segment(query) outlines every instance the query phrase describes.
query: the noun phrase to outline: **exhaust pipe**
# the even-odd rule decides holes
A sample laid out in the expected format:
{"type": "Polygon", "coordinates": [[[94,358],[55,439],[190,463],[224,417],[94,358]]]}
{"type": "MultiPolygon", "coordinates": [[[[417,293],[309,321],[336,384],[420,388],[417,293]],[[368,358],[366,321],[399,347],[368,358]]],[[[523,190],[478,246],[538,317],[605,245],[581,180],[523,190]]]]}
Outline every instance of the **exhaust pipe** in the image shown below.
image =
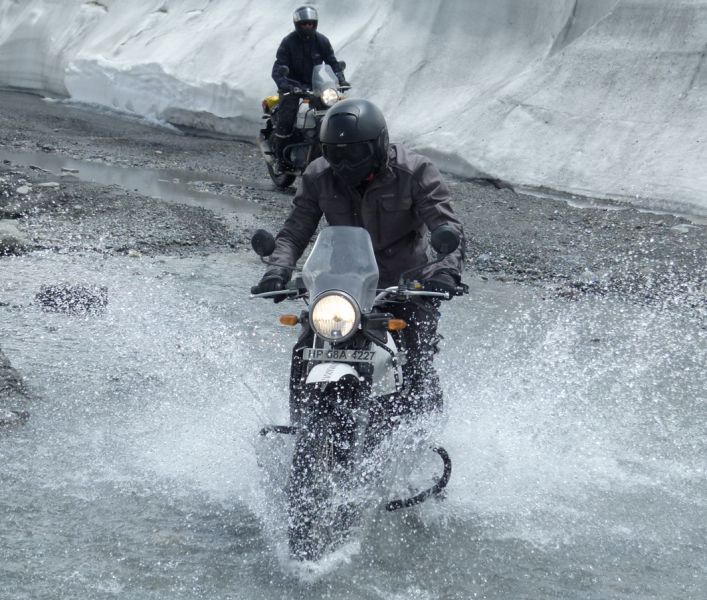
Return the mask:
{"type": "Polygon", "coordinates": [[[261,135],[256,139],[256,144],[263,156],[265,160],[268,164],[273,164],[275,159],[271,146],[268,140],[261,135]]]}

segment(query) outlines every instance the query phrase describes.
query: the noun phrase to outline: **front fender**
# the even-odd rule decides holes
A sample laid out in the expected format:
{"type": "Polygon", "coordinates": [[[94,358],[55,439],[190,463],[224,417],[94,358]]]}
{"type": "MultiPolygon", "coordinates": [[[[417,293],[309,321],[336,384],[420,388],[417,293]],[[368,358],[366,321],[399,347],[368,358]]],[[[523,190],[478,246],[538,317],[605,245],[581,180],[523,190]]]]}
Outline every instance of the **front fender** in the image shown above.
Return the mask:
{"type": "Polygon", "coordinates": [[[320,363],[311,368],[307,376],[306,383],[321,383],[336,382],[347,376],[355,377],[358,381],[360,377],[357,371],[350,365],[346,363],[332,363],[320,363]]]}

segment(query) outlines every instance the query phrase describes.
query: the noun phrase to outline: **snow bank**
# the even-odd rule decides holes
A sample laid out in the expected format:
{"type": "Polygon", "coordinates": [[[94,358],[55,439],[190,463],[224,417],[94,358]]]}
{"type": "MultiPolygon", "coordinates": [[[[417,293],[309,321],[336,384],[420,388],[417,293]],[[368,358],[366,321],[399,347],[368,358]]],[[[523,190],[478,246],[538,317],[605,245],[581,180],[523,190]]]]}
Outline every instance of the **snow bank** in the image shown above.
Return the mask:
{"type": "MultiPolygon", "coordinates": [[[[575,194],[627,199],[642,206],[707,214],[707,0],[409,0],[360,0],[353,2],[317,1],[321,30],[331,39],[340,59],[346,60],[355,94],[375,100],[388,115],[392,139],[402,140],[435,156],[444,168],[468,175],[481,174],[531,188],[549,188],[575,194]]],[[[299,2],[239,0],[0,0],[0,84],[70,97],[177,123],[250,136],[258,130],[261,98],[275,89],[269,75],[278,42],[291,28],[291,13],[299,2]]]]}

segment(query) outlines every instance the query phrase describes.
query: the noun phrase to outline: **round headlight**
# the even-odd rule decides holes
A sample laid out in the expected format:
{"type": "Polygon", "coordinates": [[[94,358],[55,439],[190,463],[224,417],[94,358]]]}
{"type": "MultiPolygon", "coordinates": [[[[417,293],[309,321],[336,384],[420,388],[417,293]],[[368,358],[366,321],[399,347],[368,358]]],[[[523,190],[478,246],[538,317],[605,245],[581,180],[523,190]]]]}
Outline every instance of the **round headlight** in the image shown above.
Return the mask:
{"type": "Polygon", "coordinates": [[[331,88],[329,88],[322,91],[321,95],[321,99],[324,104],[329,107],[333,106],[339,99],[339,96],[337,91],[331,88]]]}
{"type": "Polygon", "coordinates": [[[340,293],[330,293],[316,300],[310,312],[311,323],[317,335],[329,341],[340,341],[350,336],[358,325],[359,317],[359,311],[354,301],[340,293]]]}

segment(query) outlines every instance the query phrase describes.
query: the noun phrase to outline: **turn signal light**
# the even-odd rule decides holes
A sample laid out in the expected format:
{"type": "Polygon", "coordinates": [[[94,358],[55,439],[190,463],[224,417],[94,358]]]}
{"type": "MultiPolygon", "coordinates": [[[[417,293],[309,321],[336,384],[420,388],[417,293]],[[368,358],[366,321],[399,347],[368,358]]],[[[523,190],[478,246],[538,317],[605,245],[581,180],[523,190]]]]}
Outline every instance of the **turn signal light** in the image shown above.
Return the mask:
{"type": "Polygon", "coordinates": [[[401,319],[390,319],[388,322],[388,331],[399,331],[406,328],[407,324],[405,320],[401,319]]]}
{"type": "Polygon", "coordinates": [[[296,326],[299,322],[299,317],[295,315],[287,314],[279,317],[280,324],[290,326],[296,326]]]}

